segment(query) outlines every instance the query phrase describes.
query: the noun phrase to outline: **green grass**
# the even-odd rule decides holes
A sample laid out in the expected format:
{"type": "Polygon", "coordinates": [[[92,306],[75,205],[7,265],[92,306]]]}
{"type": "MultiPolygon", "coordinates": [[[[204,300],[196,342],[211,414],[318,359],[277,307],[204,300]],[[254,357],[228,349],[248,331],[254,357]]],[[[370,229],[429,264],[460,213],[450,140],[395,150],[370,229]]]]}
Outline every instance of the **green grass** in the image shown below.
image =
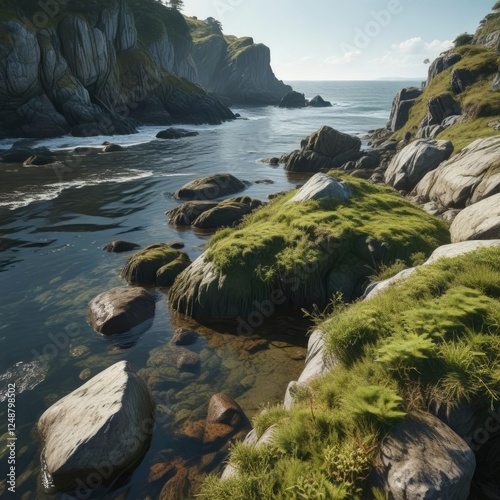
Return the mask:
{"type": "Polygon", "coordinates": [[[236,38],[229,46],[228,49],[228,56],[231,61],[235,59],[241,55],[246,50],[254,45],[253,38],[249,37],[236,38]]]}
{"type": "MultiPolygon", "coordinates": [[[[352,187],[354,195],[352,199],[344,202],[332,199],[293,204],[285,204],[296,192],[290,193],[274,200],[263,208],[246,217],[238,229],[225,229],[217,232],[208,244],[206,258],[215,264],[218,269],[239,283],[263,284],[270,289],[280,289],[302,307],[309,307],[308,298],[331,271],[348,272],[354,270],[361,275],[367,276],[379,271],[380,266],[389,266],[399,259],[408,265],[412,264],[412,255],[416,252],[422,252],[427,256],[435,247],[448,242],[448,229],[445,223],[427,214],[401,197],[392,189],[373,185],[365,181],[351,177],[345,177],[352,187]],[[379,253],[370,254],[367,241],[373,242],[381,249],[379,253]]],[[[329,299],[336,290],[326,282],[329,299]]],[[[317,304],[321,307],[327,304],[317,304]]]]}
{"type": "Polygon", "coordinates": [[[494,92],[490,90],[494,74],[498,71],[500,59],[495,52],[480,46],[461,46],[454,51],[462,55],[463,59],[447,70],[436,76],[411,108],[409,119],[405,126],[393,136],[400,141],[407,132],[416,133],[420,124],[427,114],[428,110],[427,103],[433,97],[446,94],[452,95],[461,105],[467,121],[448,128],[438,136],[438,139],[452,140],[455,148],[453,154],[458,154],[462,149],[478,138],[500,135],[498,131],[488,127],[488,123],[500,117],[500,92],[494,92]],[[456,97],[451,90],[451,74],[454,69],[466,69],[472,72],[478,82],[456,97]]]}
{"type": "Polygon", "coordinates": [[[386,498],[385,493],[369,489],[366,479],[372,468],[377,465],[378,443],[396,423],[413,411],[425,411],[433,400],[453,406],[463,402],[486,412],[500,396],[500,248],[481,250],[451,259],[444,259],[420,269],[413,275],[371,300],[337,308],[319,327],[326,332],[328,350],[342,362],[328,373],[295,393],[295,404],[289,411],[280,406],[267,408],[253,418],[254,429],[259,437],[271,426],[275,427],[274,437],[270,444],[258,448],[240,443],[231,448],[230,462],[238,471],[237,477],[223,481],[212,475],[203,484],[201,498],[208,499],[270,498],[285,499],[305,498],[338,499],[386,498]]]}

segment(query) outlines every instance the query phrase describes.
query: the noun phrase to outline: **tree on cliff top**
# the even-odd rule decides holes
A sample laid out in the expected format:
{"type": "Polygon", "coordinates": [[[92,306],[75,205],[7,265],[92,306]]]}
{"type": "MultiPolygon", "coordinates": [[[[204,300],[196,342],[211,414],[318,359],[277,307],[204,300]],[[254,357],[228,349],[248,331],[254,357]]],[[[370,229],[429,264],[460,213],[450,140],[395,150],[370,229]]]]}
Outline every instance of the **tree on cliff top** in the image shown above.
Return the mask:
{"type": "Polygon", "coordinates": [[[180,11],[183,9],[184,5],[182,0],[169,0],[169,2],[168,2],[170,7],[178,11],[180,11]]]}

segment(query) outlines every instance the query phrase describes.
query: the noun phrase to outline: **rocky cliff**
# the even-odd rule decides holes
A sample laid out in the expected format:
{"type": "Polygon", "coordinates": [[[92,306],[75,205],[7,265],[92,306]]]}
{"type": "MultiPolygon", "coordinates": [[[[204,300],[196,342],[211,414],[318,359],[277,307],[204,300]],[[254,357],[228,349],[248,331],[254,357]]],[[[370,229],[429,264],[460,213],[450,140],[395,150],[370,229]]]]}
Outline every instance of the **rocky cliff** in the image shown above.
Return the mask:
{"type": "Polygon", "coordinates": [[[181,14],[153,0],[63,0],[36,3],[32,0],[0,0],[0,137],[51,137],[65,134],[86,135],[132,133],[137,124],[204,123],[217,123],[234,117],[231,111],[193,82],[198,80],[198,73],[191,54],[193,44],[186,22],[181,14]]]}
{"type": "Polygon", "coordinates": [[[224,36],[217,21],[210,18],[204,21],[192,18],[186,18],[193,40],[193,57],[198,73],[198,82],[211,92],[222,97],[228,98],[233,102],[252,104],[277,104],[292,88],[276,78],[270,64],[271,57],[269,48],[262,44],[255,44],[253,39],[249,37],[238,38],[230,36],[224,36]]]}

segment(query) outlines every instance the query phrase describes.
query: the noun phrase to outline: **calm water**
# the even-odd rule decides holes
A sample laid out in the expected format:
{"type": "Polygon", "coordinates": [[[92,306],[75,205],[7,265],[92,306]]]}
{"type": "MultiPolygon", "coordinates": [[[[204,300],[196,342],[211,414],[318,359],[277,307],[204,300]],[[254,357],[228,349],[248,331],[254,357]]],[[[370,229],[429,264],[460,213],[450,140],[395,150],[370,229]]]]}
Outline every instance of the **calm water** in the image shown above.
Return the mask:
{"type": "MultiPolygon", "coordinates": [[[[208,400],[215,392],[224,392],[234,397],[251,417],[263,403],[281,401],[288,381],[295,378],[303,367],[306,324],[291,313],[271,318],[253,335],[272,339],[268,349],[250,355],[245,349],[245,338],[235,336],[235,325],[200,325],[169,315],[165,292],[155,291],[158,299],[155,320],[148,330],[126,346],[99,336],[85,323],[86,304],[97,294],[123,284],[118,273],[129,255],[108,254],[101,248],[114,239],[124,239],[145,245],[161,241],[181,240],[193,261],[202,251],[208,236],[168,226],[164,212],[178,205],[170,194],[189,180],[214,173],[227,172],[253,183],[244,194],[265,200],[270,193],[292,188],[304,180],[287,177],[281,168],[259,163],[261,157],[278,156],[297,148],[301,140],[324,124],[362,137],[371,129],[386,126],[393,97],[401,87],[420,82],[287,82],[311,99],[317,93],[334,104],[332,108],[287,110],[272,107],[235,109],[244,119],[218,126],[187,127],[201,132],[199,136],[176,141],[155,140],[156,133],[164,127],[143,127],[138,134],[125,137],[67,138],[28,143],[32,146],[69,150],[77,146],[97,146],[107,139],[129,147],[126,151],[88,157],[71,155],[67,169],[60,166],[39,168],[0,164],[0,401],[9,382],[17,382],[17,469],[18,485],[16,498],[44,498],[39,481],[39,446],[33,430],[40,415],[47,407],[82,384],[83,369],[92,375],[125,358],[150,381],[158,407],[158,420],[150,450],[127,484],[130,499],[157,498],[163,481],[147,483],[150,467],[157,463],[167,463],[176,457],[191,459],[200,453],[175,433],[184,421],[204,418],[208,400]],[[175,327],[192,326],[202,335],[193,348],[202,358],[200,374],[180,378],[165,368],[173,352],[168,344],[175,327]],[[254,183],[267,178],[272,184],[254,183]]],[[[5,404],[0,404],[0,469],[5,479],[6,458],[3,454],[7,420],[5,404]]],[[[0,141],[0,149],[8,149],[15,141],[0,141]]],[[[217,466],[221,456],[215,457],[207,470],[217,466]]],[[[0,479],[0,495],[6,483],[0,479]]]]}

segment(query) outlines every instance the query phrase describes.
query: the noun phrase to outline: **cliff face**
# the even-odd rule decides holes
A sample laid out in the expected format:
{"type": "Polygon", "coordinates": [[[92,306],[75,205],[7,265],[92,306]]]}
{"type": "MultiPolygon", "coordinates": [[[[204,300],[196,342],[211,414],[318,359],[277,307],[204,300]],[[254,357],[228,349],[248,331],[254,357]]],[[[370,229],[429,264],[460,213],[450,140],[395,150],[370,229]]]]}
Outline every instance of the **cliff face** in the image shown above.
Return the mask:
{"type": "Polygon", "coordinates": [[[193,49],[193,58],[198,70],[198,82],[211,92],[230,99],[234,102],[253,104],[277,104],[292,88],[276,78],[270,64],[271,57],[269,48],[262,44],[255,44],[251,37],[237,38],[223,35],[219,27],[214,23],[187,18],[194,44],[193,49]]]}
{"type": "Polygon", "coordinates": [[[51,4],[51,11],[42,11],[33,0],[0,0],[0,137],[54,137],[70,132],[75,135],[91,135],[133,132],[138,122],[148,124],[169,124],[173,122],[215,123],[234,118],[233,113],[192,81],[199,79],[191,54],[192,40],[182,15],[151,0],[120,0],[88,1],[72,0],[51,4]]]}

